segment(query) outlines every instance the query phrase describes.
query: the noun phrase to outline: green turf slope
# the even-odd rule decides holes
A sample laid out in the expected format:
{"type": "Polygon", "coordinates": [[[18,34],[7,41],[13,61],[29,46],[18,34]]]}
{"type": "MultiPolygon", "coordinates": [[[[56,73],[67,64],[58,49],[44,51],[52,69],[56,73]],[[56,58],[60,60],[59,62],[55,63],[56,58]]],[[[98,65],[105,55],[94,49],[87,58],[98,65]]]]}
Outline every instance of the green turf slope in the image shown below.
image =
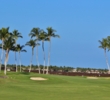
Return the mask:
{"type": "MultiPolygon", "coordinates": [[[[31,73],[32,74],[24,73],[8,73],[7,78],[0,78],[0,100],[110,100],[110,79],[101,78],[97,79],[88,79],[85,77],[80,77],[66,76],[50,75],[46,75],[31,73]],[[30,77],[42,77],[47,79],[49,80],[43,81],[36,81],[30,80],[30,77]]],[[[0,76],[4,76],[2,75],[0,75],[0,76]]]]}

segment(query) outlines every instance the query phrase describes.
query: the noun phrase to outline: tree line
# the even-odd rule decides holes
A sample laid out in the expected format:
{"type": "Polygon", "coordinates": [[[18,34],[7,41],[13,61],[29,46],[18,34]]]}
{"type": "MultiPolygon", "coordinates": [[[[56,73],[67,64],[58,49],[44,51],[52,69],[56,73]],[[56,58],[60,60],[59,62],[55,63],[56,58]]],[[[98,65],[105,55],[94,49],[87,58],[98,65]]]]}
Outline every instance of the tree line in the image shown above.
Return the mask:
{"type": "Polygon", "coordinates": [[[16,72],[18,71],[17,64],[17,59],[16,54],[18,51],[19,55],[19,59],[20,71],[21,73],[21,68],[20,53],[23,52],[28,52],[23,48],[26,46],[30,46],[32,50],[32,55],[31,59],[30,64],[29,72],[31,72],[32,63],[33,59],[34,51],[35,46],[37,49],[36,54],[37,52],[36,58],[38,59],[36,59],[39,70],[39,74],[40,73],[40,69],[38,55],[38,46],[40,45],[39,41],[43,42],[42,43],[43,57],[44,61],[43,70],[43,75],[45,70],[46,70],[46,74],[48,74],[48,72],[50,64],[50,60],[51,44],[51,38],[53,37],[57,37],[59,38],[60,36],[54,33],[57,31],[55,30],[51,27],[47,27],[45,32],[44,30],[37,27],[33,28],[32,29],[29,34],[29,36],[32,38],[24,45],[17,44],[18,37],[19,38],[23,38],[23,37],[19,31],[18,30],[14,30],[11,32],[9,32],[9,27],[5,28],[1,28],[0,31],[0,39],[2,43],[0,45],[1,50],[2,48],[1,52],[0,63],[0,72],[1,70],[1,66],[3,61],[3,57],[5,54],[4,67],[4,74],[6,75],[7,68],[7,64],[9,57],[9,52],[12,51],[15,53],[15,58],[16,72]],[[46,41],[48,41],[50,45],[49,47],[48,58],[48,64],[46,69],[45,66],[46,68],[45,53],[44,42],[46,41]]]}
{"type": "MultiPolygon", "coordinates": [[[[69,73],[73,72],[84,73],[99,73],[102,74],[100,73],[104,74],[102,73],[107,74],[108,73],[108,69],[104,69],[98,68],[100,69],[94,68],[89,68],[75,67],[77,68],[68,66],[62,66],[50,65],[49,68],[49,72],[59,72],[57,73],[61,72],[59,73],[65,72],[69,73]]],[[[7,69],[9,69],[9,71],[16,71],[16,68],[14,64],[7,64],[7,69]]],[[[30,71],[35,72],[39,73],[38,69],[39,69],[38,65],[34,65],[32,64],[31,68],[33,69],[30,71]]],[[[29,71],[29,69],[30,65],[25,66],[27,65],[21,65],[23,71],[27,71],[25,72],[29,71]]],[[[39,65],[41,70],[43,69],[43,65],[39,65]]],[[[4,65],[2,65],[2,71],[4,69],[4,65]]],[[[20,66],[18,66],[19,71],[20,70],[20,66]]],[[[41,72],[42,74],[42,71],[41,72]]]]}

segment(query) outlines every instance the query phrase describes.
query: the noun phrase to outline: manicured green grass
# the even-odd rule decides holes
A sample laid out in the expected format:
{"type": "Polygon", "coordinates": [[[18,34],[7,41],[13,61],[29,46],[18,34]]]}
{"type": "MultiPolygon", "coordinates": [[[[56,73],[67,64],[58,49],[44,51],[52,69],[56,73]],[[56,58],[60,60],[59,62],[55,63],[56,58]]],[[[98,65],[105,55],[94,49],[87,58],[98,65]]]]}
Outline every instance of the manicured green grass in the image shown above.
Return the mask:
{"type": "Polygon", "coordinates": [[[110,79],[103,78],[95,79],[88,79],[85,77],[81,77],[65,76],[51,75],[47,75],[31,73],[32,74],[24,73],[14,73],[10,72],[7,74],[8,78],[0,78],[0,100],[110,100],[110,79]],[[42,77],[47,79],[49,80],[43,81],[36,81],[30,80],[30,77],[34,77],[42,77]]]}

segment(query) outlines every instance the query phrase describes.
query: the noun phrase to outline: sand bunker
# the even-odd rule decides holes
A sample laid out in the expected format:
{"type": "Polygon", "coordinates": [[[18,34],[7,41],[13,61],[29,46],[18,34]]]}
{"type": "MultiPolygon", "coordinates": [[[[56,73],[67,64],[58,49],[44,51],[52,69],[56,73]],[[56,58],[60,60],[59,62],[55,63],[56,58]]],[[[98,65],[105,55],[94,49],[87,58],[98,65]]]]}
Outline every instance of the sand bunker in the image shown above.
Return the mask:
{"type": "Polygon", "coordinates": [[[34,80],[47,80],[47,79],[40,77],[32,77],[29,79],[34,80]]]}
{"type": "Polygon", "coordinates": [[[87,77],[87,79],[98,79],[98,77],[87,77]]]}

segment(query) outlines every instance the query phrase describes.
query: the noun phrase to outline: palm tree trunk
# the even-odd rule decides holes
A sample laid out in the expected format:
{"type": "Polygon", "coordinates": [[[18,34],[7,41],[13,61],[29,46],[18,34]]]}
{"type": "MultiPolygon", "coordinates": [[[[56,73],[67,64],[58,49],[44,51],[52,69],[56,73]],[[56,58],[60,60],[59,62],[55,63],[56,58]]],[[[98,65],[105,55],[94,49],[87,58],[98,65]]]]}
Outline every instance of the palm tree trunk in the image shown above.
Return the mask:
{"type": "Polygon", "coordinates": [[[37,50],[37,54],[36,57],[38,66],[39,72],[40,75],[40,68],[38,58],[38,46],[36,46],[37,50]]]}
{"type": "Polygon", "coordinates": [[[20,69],[20,73],[21,71],[21,63],[20,52],[19,53],[19,59],[20,69]]]}
{"type": "Polygon", "coordinates": [[[32,47],[32,56],[30,64],[29,72],[31,72],[31,68],[33,59],[34,52],[32,47]]]}
{"type": "Polygon", "coordinates": [[[5,60],[5,66],[4,73],[6,76],[6,72],[7,68],[6,69],[7,65],[8,59],[9,50],[7,48],[5,60]]]}
{"type": "Polygon", "coordinates": [[[0,61],[0,71],[1,73],[1,68],[3,56],[3,40],[2,42],[2,49],[0,61]]]}
{"type": "Polygon", "coordinates": [[[44,45],[44,41],[42,41],[42,46],[44,57],[44,64],[43,71],[43,75],[45,72],[45,56],[44,45]]]}
{"type": "MultiPolygon", "coordinates": [[[[15,61],[16,69],[16,73],[18,71],[17,68],[17,62],[16,51],[15,52],[15,61]]],[[[16,40],[15,42],[15,47],[17,47],[16,40]]]]}
{"type": "Polygon", "coordinates": [[[5,60],[5,64],[4,73],[6,76],[6,68],[7,64],[5,60]]]}
{"type": "Polygon", "coordinates": [[[18,71],[17,68],[17,62],[16,51],[15,52],[15,59],[16,69],[16,73],[18,71]]]}
{"type": "Polygon", "coordinates": [[[106,63],[109,71],[110,73],[110,67],[108,62],[108,58],[106,54],[106,50],[104,50],[105,57],[106,59],[106,63]]]}
{"type": "Polygon", "coordinates": [[[47,70],[46,74],[48,74],[48,72],[50,64],[50,58],[51,46],[51,40],[49,41],[50,43],[48,56],[48,61],[47,70]]]}

